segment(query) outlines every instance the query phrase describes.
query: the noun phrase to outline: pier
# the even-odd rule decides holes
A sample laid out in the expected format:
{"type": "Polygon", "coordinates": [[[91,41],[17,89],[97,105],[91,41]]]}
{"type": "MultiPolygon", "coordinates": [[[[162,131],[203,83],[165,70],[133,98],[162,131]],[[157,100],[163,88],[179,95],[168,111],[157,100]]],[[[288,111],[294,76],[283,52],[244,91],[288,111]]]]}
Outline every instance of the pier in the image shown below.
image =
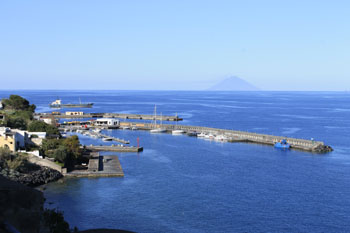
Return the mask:
{"type": "Polygon", "coordinates": [[[88,146],[84,145],[86,146],[81,147],[88,151],[95,152],[103,151],[118,152],[125,152],[123,153],[132,152],[141,152],[143,151],[143,147],[135,147],[115,145],[107,146],[102,146],[92,145],[88,146]]]}
{"type": "MultiPolygon", "coordinates": [[[[324,142],[311,140],[293,138],[263,134],[232,130],[206,127],[197,126],[179,125],[164,124],[162,125],[157,125],[156,127],[161,127],[166,129],[170,132],[171,130],[178,129],[184,130],[186,132],[210,133],[216,135],[224,135],[230,139],[227,141],[236,142],[247,142],[260,144],[273,145],[285,138],[291,146],[291,148],[306,151],[317,153],[321,153],[333,151],[331,147],[324,144],[324,142]]],[[[122,122],[120,126],[135,126],[139,128],[145,130],[150,130],[156,126],[149,124],[145,123],[129,122],[122,122]]]]}
{"type": "MultiPolygon", "coordinates": [[[[58,112],[54,114],[50,113],[36,113],[35,116],[45,118],[53,118],[51,117],[58,119],[79,119],[88,118],[92,119],[97,118],[111,118],[128,119],[149,120],[155,120],[155,115],[137,114],[113,113],[86,113],[79,115],[67,115],[64,113],[60,113],[58,112]]],[[[177,117],[179,116],[170,116],[164,115],[162,116],[156,116],[156,120],[161,121],[159,120],[168,121],[181,121],[184,119],[177,117]]]]}
{"type": "MultiPolygon", "coordinates": [[[[120,127],[125,127],[136,128],[140,130],[150,130],[154,128],[165,128],[169,132],[176,129],[183,130],[187,133],[192,132],[203,133],[208,134],[219,135],[223,135],[228,138],[227,142],[242,142],[272,145],[272,146],[284,139],[290,144],[292,149],[294,149],[316,153],[322,153],[329,152],[333,150],[332,148],[321,141],[310,140],[271,135],[254,133],[242,131],[223,129],[214,128],[198,126],[181,125],[165,124],[159,125],[161,124],[154,125],[154,124],[138,122],[120,122],[120,127]]],[[[95,147],[96,151],[100,151],[104,149],[110,149],[107,151],[130,152],[139,152],[134,149],[125,149],[109,147],[108,148],[104,147],[95,147]]],[[[92,128],[95,126],[90,126],[88,127],[92,128]]]]}
{"type": "Polygon", "coordinates": [[[120,164],[119,160],[117,156],[105,156],[107,155],[102,156],[97,153],[96,155],[89,159],[88,169],[86,170],[75,170],[71,172],[69,172],[64,176],[81,177],[124,177],[124,173],[120,164]]]}

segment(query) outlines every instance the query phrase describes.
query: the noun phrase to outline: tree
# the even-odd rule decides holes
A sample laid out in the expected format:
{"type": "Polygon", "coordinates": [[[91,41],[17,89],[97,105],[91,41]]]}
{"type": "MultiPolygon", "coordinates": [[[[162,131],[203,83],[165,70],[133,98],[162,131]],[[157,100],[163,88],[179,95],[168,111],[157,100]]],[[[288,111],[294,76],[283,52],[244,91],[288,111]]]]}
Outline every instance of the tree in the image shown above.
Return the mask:
{"type": "Polygon", "coordinates": [[[73,136],[66,138],[63,142],[63,144],[66,148],[74,157],[74,159],[78,159],[81,155],[80,143],[79,139],[77,135],[73,135],[73,136]]]}
{"type": "Polygon", "coordinates": [[[60,133],[57,127],[50,125],[42,121],[39,121],[35,120],[31,122],[28,127],[28,131],[33,132],[46,132],[48,136],[49,135],[60,135],[60,133]]]}
{"type": "Polygon", "coordinates": [[[69,160],[70,158],[69,153],[65,146],[60,145],[57,149],[55,149],[53,153],[53,157],[58,161],[62,163],[66,163],[68,158],[69,160]]]}
{"type": "Polygon", "coordinates": [[[35,111],[36,107],[34,104],[30,105],[28,100],[18,95],[10,95],[9,99],[3,99],[2,103],[4,104],[5,109],[16,110],[18,110],[29,111],[33,113],[35,111]]]}
{"type": "Polygon", "coordinates": [[[23,118],[14,116],[11,116],[6,118],[6,125],[7,127],[19,129],[24,130],[27,128],[27,123],[23,118]]]}
{"type": "Polygon", "coordinates": [[[42,142],[42,146],[41,146],[44,153],[44,154],[48,156],[50,151],[51,151],[58,148],[58,147],[61,143],[60,140],[54,139],[44,139],[42,142]]]}

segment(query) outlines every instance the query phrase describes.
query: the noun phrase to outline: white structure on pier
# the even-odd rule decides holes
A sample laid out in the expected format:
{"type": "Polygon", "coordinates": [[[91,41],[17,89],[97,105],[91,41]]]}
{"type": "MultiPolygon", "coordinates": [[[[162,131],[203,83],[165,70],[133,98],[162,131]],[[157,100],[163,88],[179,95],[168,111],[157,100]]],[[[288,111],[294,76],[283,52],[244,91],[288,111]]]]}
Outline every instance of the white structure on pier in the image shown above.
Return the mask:
{"type": "Polygon", "coordinates": [[[94,124],[97,126],[120,126],[120,120],[111,118],[99,118],[98,120],[97,118],[95,122],[94,120],[94,124]]]}

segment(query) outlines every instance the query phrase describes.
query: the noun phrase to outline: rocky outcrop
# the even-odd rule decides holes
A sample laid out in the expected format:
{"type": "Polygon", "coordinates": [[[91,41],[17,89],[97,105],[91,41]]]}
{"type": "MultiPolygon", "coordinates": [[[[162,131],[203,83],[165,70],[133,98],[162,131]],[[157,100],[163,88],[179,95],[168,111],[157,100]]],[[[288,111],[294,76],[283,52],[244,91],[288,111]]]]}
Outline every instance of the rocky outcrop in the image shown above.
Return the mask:
{"type": "Polygon", "coordinates": [[[55,181],[63,177],[61,173],[55,170],[51,169],[47,167],[40,167],[39,169],[28,173],[21,173],[16,171],[5,169],[1,170],[0,175],[2,175],[7,178],[13,181],[33,187],[49,183],[50,182],[55,181]]]}
{"type": "Polygon", "coordinates": [[[334,151],[332,150],[334,149],[330,146],[324,145],[320,145],[314,148],[313,149],[312,151],[316,153],[326,153],[334,151]]]}

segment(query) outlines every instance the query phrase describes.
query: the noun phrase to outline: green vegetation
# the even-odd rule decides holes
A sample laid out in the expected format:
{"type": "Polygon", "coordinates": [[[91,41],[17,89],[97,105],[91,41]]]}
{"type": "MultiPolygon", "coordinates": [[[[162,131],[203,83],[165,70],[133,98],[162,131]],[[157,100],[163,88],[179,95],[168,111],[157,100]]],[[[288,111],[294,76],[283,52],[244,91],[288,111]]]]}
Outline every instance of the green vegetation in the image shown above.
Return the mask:
{"type": "Polygon", "coordinates": [[[33,114],[36,108],[37,107],[33,104],[31,105],[30,106],[29,101],[22,97],[17,95],[10,95],[9,99],[3,99],[2,101],[5,110],[25,111],[32,112],[33,114]]]}
{"type": "Polygon", "coordinates": [[[4,110],[1,112],[5,115],[5,119],[0,124],[0,125],[16,129],[27,130],[31,132],[46,132],[48,137],[56,137],[61,135],[57,127],[47,124],[41,121],[33,120],[33,115],[36,108],[34,104],[30,105],[28,100],[17,95],[10,95],[9,99],[3,99],[2,102],[4,106],[4,110]]]}
{"type": "Polygon", "coordinates": [[[33,114],[35,110],[36,106],[34,104],[30,105],[28,100],[25,99],[20,96],[16,95],[12,95],[7,99],[3,99],[2,102],[4,106],[4,109],[3,114],[5,115],[5,119],[2,123],[3,126],[19,129],[24,130],[26,130],[28,125],[33,119],[33,114]]]}
{"type": "Polygon", "coordinates": [[[57,127],[50,125],[42,121],[34,120],[28,126],[28,131],[31,132],[46,132],[47,136],[55,136],[60,135],[60,133],[57,127]]]}
{"type": "Polygon", "coordinates": [[[82,156],[82,150],[80,147],[80,142],[78,136],[74,135],[74,136],[66,138],[67,139],[47,139],[43,140],[42,147],[42,151],[44,155],[48,157],[53,158],[58,162],[63,164],[67,167],[70,168],[75,165],[73,164],[84,162],[86,162],[87,159],[82,156]]]}
{"type": "Polygon", "coordinates": [[[12,153],[9,149],[5,148],[0,148],[0,170],[7,169],[7,170],[11,170],[23,173],[30,171],[35,170],[39,167],[38,166],[29,162],[27,159],[27,155],[23,153],[12,153]]]}

